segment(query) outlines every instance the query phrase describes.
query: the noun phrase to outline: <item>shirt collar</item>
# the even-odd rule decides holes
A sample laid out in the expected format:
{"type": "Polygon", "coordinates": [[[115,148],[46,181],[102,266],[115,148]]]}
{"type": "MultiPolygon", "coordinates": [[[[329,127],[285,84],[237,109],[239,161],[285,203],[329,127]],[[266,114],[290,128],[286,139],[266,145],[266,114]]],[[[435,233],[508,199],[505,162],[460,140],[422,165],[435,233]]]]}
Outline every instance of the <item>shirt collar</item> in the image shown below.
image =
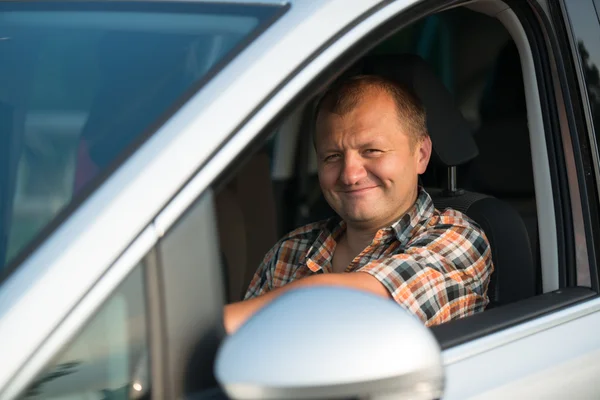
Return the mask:
{"type": "Polygon", "coordinates": [[[346,223],[338,215],[329,219],[319,233],[316,239],[312,244],[306,254],[306,264],[308,268],[314,272],[323,269],[331,270],[330,266],[337,241],[346,229],[346,223]]]}
{"type": "Polygon", "coordinates": [[[429,218],[433,215],[435,209],[430,195],[421,187],[419,187],[416,201],[410,209],[397,221],[393,224],[391,226],[398,240],[403,245],[407,244],[409,240],[413,237],[416,229],[421,225],[420,222],[429,218]]]}

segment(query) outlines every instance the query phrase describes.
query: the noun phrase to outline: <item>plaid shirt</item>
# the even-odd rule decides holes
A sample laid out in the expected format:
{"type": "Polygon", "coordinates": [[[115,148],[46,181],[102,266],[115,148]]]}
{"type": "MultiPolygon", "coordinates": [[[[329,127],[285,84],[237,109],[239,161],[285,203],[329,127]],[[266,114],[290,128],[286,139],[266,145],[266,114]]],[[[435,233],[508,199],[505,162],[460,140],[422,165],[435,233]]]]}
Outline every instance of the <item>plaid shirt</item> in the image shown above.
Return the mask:
{"type": "MultiPolygon", "coordinates": [[[[421,188],[415,204],[403,217],[390,226],[379,230],[371,243],[348,265],[346,272],[366,272],[378,279],[387,289],[395,301],[422,320],[428,327],[482,311],[488,303],[487,290],[493,268],[489,243],[482,230],[464,214],[449,208],[442,212],[435,209],[428,193],[421,188]]],[[[266,255],[250,283],[245,299],[253,298],[297,279],[315,274],[332,272],[332,259],[337,240],[345,231],[345,222],[336,217],[299,228],[282,238],[266,255]]]]}

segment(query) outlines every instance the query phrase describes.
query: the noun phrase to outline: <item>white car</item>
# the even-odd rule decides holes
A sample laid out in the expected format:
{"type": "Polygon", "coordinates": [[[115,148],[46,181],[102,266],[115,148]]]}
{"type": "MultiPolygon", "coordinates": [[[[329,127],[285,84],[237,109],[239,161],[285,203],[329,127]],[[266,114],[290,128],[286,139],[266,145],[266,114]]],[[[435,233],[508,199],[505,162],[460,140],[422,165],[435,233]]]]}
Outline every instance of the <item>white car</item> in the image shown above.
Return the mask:
{"type": "Polygon", "coordinates": [[[599,282],[600,232],[600,158],[595,128],[600,122],[600,0],[285,0],[159,1],[0,1],[0,363],[0,399],[217,399],[221,398],[502,399],[588,399],[600,397],[600,315],[599,282]],[[438,208],[458,207],[481,225],[491,242],[495,269],[488,293],[491,301],[485,312],[428,329],[398,304],[350,290],[325,288],[290,291],[253,317],[233,335],[226,336],[221,322],[224,303],[240,300],[263,255],[282,234],[300,225],[332,214],[319,192],[311,136],[315,98],[336,79],[365,72],[387,75],[408,84],[425,104],[435,157],[422,179],[438,208]]]}

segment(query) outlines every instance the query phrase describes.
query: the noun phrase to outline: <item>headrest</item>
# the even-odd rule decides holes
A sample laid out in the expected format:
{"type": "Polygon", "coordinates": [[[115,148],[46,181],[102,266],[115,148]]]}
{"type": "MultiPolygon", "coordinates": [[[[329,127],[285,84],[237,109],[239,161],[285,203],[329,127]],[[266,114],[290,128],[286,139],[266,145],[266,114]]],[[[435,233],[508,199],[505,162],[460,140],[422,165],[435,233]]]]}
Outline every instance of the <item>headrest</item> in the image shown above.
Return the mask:
{"type": "Polygon", "coordinates": [[[512,39],[503,47],[498,56],[493,73],[480,107],[481,125],[474,137],[479,148],[482,156],[473,162],[471,169],[472,179],[478,190],[498,196],[533,196],[535,192],[534,186],[525,95],[521,67],[518,50],[512,39]],[[503,169],[497,166],[503,164],[503,169]]]}
{"type": "Polygon", "coordinates": [[[480,112],[481,120],[485,122],[491,120],[526,115],[526,99],[523,82],[522,71],[518,50],[514,41],[510,40],[501,50],[498,56],[493,70],[490,76],[490,80],[484,92],[480,105],[480,112]]]}
{"type": "Polygon", "coordinates": [[[477,146],[472,136],[470,126],[454,103],[451,95],[429,65],[421,57],[414,55],[407,54],[403,55],[382,55],[367,57],[361,64],[361,74],[375,74],[400,83],[408,87],[422,102],[427,114],[427,127],[432,141],[434,153],[442,164],[446,166],[455,166],[463,164],[475,158],[478,154],[477,146]]]}
{"type": "Polygon", "coordinates": [[[478,145],[482,155],[474,160],[469,169],[470,179],[476,190],[496,196],[533,196],[535,193],[532,162],[529,138],[529,131],[526,118],[516,117],[500,119],[494,123],[484,123],[475,136],[478,145]]]}

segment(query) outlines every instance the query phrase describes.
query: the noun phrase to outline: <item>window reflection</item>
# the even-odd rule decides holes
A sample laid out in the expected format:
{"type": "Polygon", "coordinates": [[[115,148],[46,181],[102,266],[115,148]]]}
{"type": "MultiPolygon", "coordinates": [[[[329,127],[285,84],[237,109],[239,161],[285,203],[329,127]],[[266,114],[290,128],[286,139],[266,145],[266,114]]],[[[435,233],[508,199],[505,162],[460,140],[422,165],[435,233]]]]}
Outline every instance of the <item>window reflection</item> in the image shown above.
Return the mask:
{"type": "Polygon", "coordinates": [[[192,93],[212,71],[216,72],[227,55],[233,55],[263,23],[267,23],[279,8],[263,5],[168,3],[139,4],[116,2],[0,2],[0,100],[0,274],[11,263],[27,253],[27,248],[50,231],[53,222],[63,218],[117,165],[192,93]]]}
{"type": "Polygon", "coordinates": [[[600,128],[600,73],[596,64],[590,57],[590,53],[586,48],[584,42],[580,40],[578,43],[578,48],[581,59],[584,76],[586,83],[592,114],[594,125],[597,129],[600,128]]]}
{"type": "MultiPolygon", "coordinates": [[[[572,31],[577,44],[577,48],[586,88],[594,131],[596,136],[596,143],[600,143],[600,75],[598,67],[600,63],[600,28],[598,14],[598,8],[600,1],[572,1],[564,2],[572,31]]],[[[578,264],[577,273],[577,285],[582,286],[591,286],[590,269],[584,264],[578,264]]],[[[585,244],[584,232],[577,232],[576,237],[576,251],[587,256],[586,248],[582,248],[585,244]]],[[[593,174],[594,165],[583,165],[589,174],[593,174]]],[[[599,149],[592,148],[592,154],[598,154],[599,149]]]]}

